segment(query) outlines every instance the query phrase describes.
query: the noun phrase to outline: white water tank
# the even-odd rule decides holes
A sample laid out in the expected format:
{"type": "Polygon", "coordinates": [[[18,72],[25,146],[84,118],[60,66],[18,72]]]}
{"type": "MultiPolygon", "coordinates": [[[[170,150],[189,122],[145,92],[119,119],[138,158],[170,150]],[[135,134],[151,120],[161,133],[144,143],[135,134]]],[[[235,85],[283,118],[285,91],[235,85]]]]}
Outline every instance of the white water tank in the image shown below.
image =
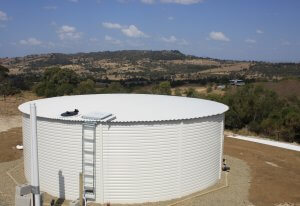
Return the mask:
{"type": "Polygon", "coordinates": [[[85,122],[95,122],[95,201],[99,203],[138,203],[168,200],[181,197],[204,189],[216,183],[220,179],[223,150],[224,112],[228,110],[227,106],[216,102],[193,98],[158,95],[128,94],[99,94],[93,95],[66,96],[36,100],[19,105],[19,109],[23,114],[24,165],[26,179],[30,182],[30,122],[29,115],[31,102],[37,103],[37,125],[40,190],[54,196],[74,200],[79,197],[79,180],[78,175],[82,170],[82,152],[83,144],[82,140],[83,126],[85,122]],[[61,113],[76,110],[80,111],[76,115],[62,118],[61,113]]]}

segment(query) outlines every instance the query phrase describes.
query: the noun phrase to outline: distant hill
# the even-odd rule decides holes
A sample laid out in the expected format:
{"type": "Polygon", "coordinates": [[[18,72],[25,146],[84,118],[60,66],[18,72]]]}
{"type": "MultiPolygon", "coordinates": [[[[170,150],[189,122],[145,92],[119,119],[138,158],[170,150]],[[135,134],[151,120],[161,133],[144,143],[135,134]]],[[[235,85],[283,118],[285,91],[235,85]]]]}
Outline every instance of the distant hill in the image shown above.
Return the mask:
{"type": "Polygon", "coordinates": [[[41,74],[46,68],[53,67],[58,67],[71,69],[80,74],[87,76],[92,76],[98,79],[107,79],[116,80],[136,78],[155,79],[174,79],[179,80],[190,79],[200,79],[210,75],[219,76],[229,75],[234,76],[243,76],[246,78],[280,78],[288,76],[300,76],[300,64],[276,64],[260,62],[226,60],[198,57],[190,55],[186,55],[177,50],[164,50],[160,51],[142,50],[123,50],[121,51],[108,51],[70,54],[54,53],[35,55],[29,55],[24,57],[6,58],[0,59],[0,64],[8,68],[10,74],[28,74],[32,73],[41,74]]]}

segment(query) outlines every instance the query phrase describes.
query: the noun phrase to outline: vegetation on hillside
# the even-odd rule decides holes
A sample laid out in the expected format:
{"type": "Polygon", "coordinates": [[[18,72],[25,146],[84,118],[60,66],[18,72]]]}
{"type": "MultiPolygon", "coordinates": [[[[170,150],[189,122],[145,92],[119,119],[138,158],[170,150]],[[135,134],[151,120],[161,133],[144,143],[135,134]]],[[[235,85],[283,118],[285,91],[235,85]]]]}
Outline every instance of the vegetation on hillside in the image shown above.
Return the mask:
{"type": "Polygon", "coordinates": [[[280,99],[276,93],[259,86],[248,85],[239,89],[234,93],[226,95],[220,100],[230,107],[230,109],[226,114],[226,120],[225,124],[228,129],[237,129],[246,128],[256,133],[291,142],[295,141],[300,142],[300,99],[296,97],[285,99],[280,99]]]}
{"type": "Polygon", "coordinates": [[[20,90],[25,90],[29,88],[30,83],[27,84],[26,79],[16,75],[9,75],[9,70],[5,67],[1,65],[0,66],[0,94],[5,100],[6,96],[13,95],[20,92],[20,90]]]}
{"type": "MultiPolygon", "coordinates": [[[[292,92],[296,96],[286,95],[287,87],[281,86],[278,90],[278,79],[291,76],[296,77],[300,76],[300,64],[252,62],[249,69],[245,69],[240,72],[232,72],[226,75],[204,74],[198,72],[213,69],[218,65],[195,64],[188,62],[178,64],[177,60],[192,60],[201,58],[185,55],[176,51],[128,51],[81,53],[69,55],[63,54],[51,54],[49,58],[36,60],[39,56],[28,57],[35,60],[30,62],[30,72],[21,75],[9,75],[9,69],[0,65],[0,94],[4,97],[15,94],[22,90],[33,89],[38,96],[49,97],[68,95],[102,93],[142,93],[170,95],[183,96],[198,98],[207,98],[227,104],[230,108],[226,115],[225,128],[236,130],[245,129],[260,135],[291,142],[300,142],[300,101],[298,92],[292,92]],[[107,78],[108,70],[100,65],[92,66],[91,61],[109,59],[121,67],[127,64],[136,65],[133,70],[120,70],[125,78],[120,80],[114,80],[107,78]],[[219,84],[226,85],[233,77],[246,81],[246,86],[225,91],[221,95],[214,92],[219,84]],[[77,73],[73,70],[59,67],[71,64],[83,64],[91,73],[77,73]],[[177,87],[188,84],[206,85],[205,95],[199,94],[195,88],[188,87],[182,91],[177,87]],[[251,83],[261,78],[265,80],[276,79],[270,82],[251,83]],[[36,72],[40,67],[45,67],[42,73],[36,72]],[[143,66],[138,62],[143,58],[143,66]],[[101,74],[99,78],[96,74],[101,74]],[[175,62],[166,62],[172,60],[175,62]]],[[[293,81],[289,80],[289,88],[295,89],[298,81],[295,77],[293,81]]],[[[218,63],[234,64],[234,61],[213,60],[218,63]]],[[[119,72],[111,73],[117,77],[119,72]]]]}
{"type": "Polygon", "coordinates": [[[205,96],[197,94],[195,91],[189,91],[188,95],[194,97],[201,97],[221,102],[229,106],[230,110],[226,112],[225,127],[234,130],[245,129],[267,137],[290,142],[296,142],[300,143],[300,101],[299,97],[293,96],[286,98],[280,98],[275,92],[253,84],[250,84],[239,88],[235,91],[227,92],[226,95],[221,96],[217,95],[209,94],[205,96]]]}
{"type": "Polygon", "coordinates": [[[53,68],[51,68],[46,70],[42,78],[42,81],[37,84],[34,88],[34,90],[38,96],[52,97],[56,96],[60,96],[74,94],[83,94],[94,93],[95,91],[95,84],[92,80],[88,79],[80,81],[79,77],[74,71],[67,69],[53,68]]]}
{"type": "Polygon", "coordinates": [[[270,79],[274,78],[289,77],[299,77],[300,75],[300,64],[294,63],[270,63],[260,62],[256,62],[256,63],[250,66],[249,70],[247,70],[246,74],[262,74],[263,77],[270,79]]]}

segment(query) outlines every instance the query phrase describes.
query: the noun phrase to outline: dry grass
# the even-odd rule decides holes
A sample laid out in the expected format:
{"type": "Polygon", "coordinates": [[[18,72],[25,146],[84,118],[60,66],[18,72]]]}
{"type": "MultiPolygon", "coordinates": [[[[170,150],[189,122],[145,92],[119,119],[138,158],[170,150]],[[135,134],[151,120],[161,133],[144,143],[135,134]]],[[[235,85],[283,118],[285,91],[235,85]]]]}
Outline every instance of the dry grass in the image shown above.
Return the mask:
{"type": "Polygon", "coordinates": [[[19,94],[18,94],[11,96],[6,97],[6,100],[3,99],[3,97],[0,97],[0,116],[8,116],[21,115],[21,114],[18,109],[18,106],[23,103],[29,101],[34,100],[39,98],[34,94],[34,93],[26,91],[27,92],[22,92],[19,94]]]}
{"type": "Polygon", "coordinates": [[[224,95],[225,93],[225,91],[220,89],[218,89],[213,86],[212,87],[212,91],[208,93],[207,91],[208,87],[208,86],[191,85],[183,85],[185,86],[181,86],[174,88],[171,89],[172,95],[175,95],[175,90],[178,88],[181,93],[183,97],[184,95],[184,93],[189,89],[193,89],[198,93],[202,95],[213,94],[220,95],[224,95]]]}
{"type": "Polygon", "coordinates": [[[287,80],[283,80],[276,82],[265,82],[257,83],[257,85],[260,85],[266,88],[275,92],[281,97],[286,97],[295,96],[300,97],[300,80],[294,79],[285,79],[287,80]]]}
{"type": "Polygon", "coordinates": [[[245,69],[249,69],[250,65],[250,63],[236,63],[238,64],[234,64],[226,65],[213,69],[206,70],[199,73],[204,73],[221,74],[229,74],[231,72],[237,72],[245,69]]]}

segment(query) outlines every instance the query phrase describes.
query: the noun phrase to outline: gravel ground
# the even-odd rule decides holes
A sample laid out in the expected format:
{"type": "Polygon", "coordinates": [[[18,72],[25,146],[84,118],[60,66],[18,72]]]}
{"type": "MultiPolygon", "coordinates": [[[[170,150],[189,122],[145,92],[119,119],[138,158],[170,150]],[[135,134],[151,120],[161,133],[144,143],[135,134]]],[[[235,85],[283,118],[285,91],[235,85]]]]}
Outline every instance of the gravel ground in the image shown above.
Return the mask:
{"type": "MultiPolygon", "coordinates": [[[[186,196],[182,198],[169,201],[157,202],[153,203],[135,204],[111,204],[111,206],[171,206],[169,205],[176,206],[235,206],[254,206],[248,200],[248,193],[250,186],[250,170],[247,164],[243,161],[233,157],[229,156],[225,156],[227,160],[227,164],[232,168],[228,174],[228,185],[230,186],[204,195],[201,195],[202,194],[211,190],[219,188],[225,184],[225,173],[223,173],[220,182],[213,186],[205,190],[186,196]],[[174,203],[178,202],[180,203],[174,205],[174,203]],[[193,197],[198,195],[200,196],[194,198],[193,197]],[[190,198],[192,199],[186,199],[190,198]]],[[[89,204],[92,206],[98,206],[101,204],[89,204]]]]}
{"type": "MultiPolygon", "coordinates": [[[[248,191],[250,187],[250,169],[244,161],[226,155],[227,163],[231,168],[230,172],[228,174],[228,187],[203,195],[202,194],[211,190],[219,188],[225,185],[225,173],[223,173],[220,182],[213,186],[207,189],[182,198],[169,201],[157,202],[153,203],[137,204],[125,205],[124,203],[122,206],[135,206],[139,205],[144,206],[167,206],[174,203],[181,201],[181,202],[173,206],[208,206],[206,205],[215,206],[248,206],[252,205],[248,200],[248,191]],[[197,195],[201,195],[200,196],[186,200],[184,199],[196,196],[197,195]]],[[[0,206],[14,206],[15,183],[7,174],[7,170],[18,184],[22,184],[26,182],[24,175],[23,166],[23,159],[19,159],[17,160],[8,162],[0,163],[0,206]]],[[[45,193],[45,198],[44,205],[50,205],[50,201],[54,198],[49,195],[45,193]]],[[[68,201],[61,201],[61,203],[55,205],[68,205],[68,201]]],[[[120,204],[112,204],[112,206],[121,206],[120,204]]],[[[100,204],[90,204],[89,205],[97,206],[100,204]]]]}
{"type": "Polygon", "coordinates": [[[7,175],[7,171],[10,171],[10,173],[17,181],[17,182],[21,184],[26,182],[25,181],[23,169],[23,159],[19,159],[17,160],[8,162],[0,163],[0,206],[14,206],[14,201],[15,187],[16,185],[14,181],[7,175]]]}
{"type": "MultiPolygon", "coordinates": [[[[227,164],[231,166],[231,170],[228,175],[228,181],[229,187],[228,187],[200,196],[181,202],[176,205],[187,206],[200,206],[204,205],[217,206],[248,206],[252,205],[248,200],[248,192],[250,185],[250,170],[246,163],[236,158],[231,157],[227,155],[227,164]]],[[[12,179],[6,174],[7,170],[15,180],[20,184],[25,183],[25,178],[23,172],[23,159],[13,161],[0,163],[0,206],[14,206],[14,201],[15,187],[16,185],[12,179]]],[[[167,206],[178,201],[180,201],[193,196],[202,194],[213,189],[215,189],[225,185],[225,174],[223,173],[221,181],[215,185],[203,191],[199,192],[193,194],[179,199],[168,201],[152,203],[138,204],[132,204],[127,206],[130,206],[138,205],[145,206],[167,206]]],[[[50,201],[54,198],[46,194],[45,193],[45,198],[44,205],[50,205],[50,201]]],[[[64,204],[56,204],[59,205],[68,205],[68,201],[65,201],[64,204]]],[[[120,204],[112,204],[112,206],[120,206],[120,204]]],[[[97,206],[100,204],[88,204],[91,205],[97,206]]],[[[126,206],[128,205],[121,205],[126,206]]]]}

